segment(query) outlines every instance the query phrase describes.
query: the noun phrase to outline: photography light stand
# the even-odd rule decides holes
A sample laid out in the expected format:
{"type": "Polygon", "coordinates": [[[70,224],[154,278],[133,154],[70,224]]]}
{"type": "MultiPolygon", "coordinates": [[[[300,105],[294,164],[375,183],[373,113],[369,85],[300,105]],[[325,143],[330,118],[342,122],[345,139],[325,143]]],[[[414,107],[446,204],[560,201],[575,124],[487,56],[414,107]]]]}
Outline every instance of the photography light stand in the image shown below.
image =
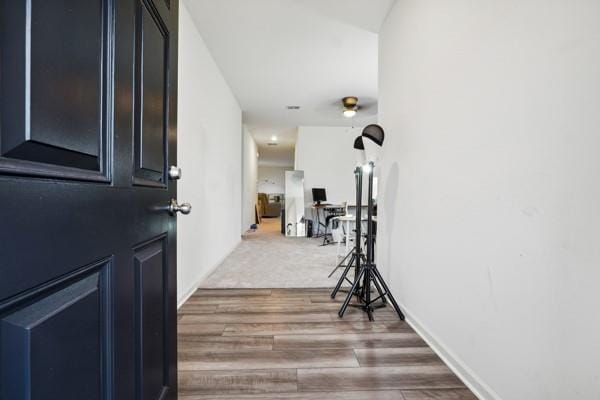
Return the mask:
{"type": "Polygon", "coordinates": [[[362,168],[357,166],[354,171],[356,186],[356,217],[355,242],[353,249],[350,251],[342,261],[332,272],[330,276],[339,268],[343,266],[344,261],[351,255],[350,261],[346,265],[342,274],[338,281],[331,295],[331,299],[335,298],[345,280],[352,285],[355,282],[350,280],[347,276],[351,268],[354,266],[355,270],[355,280],[358,275],[358,271],[360,270],[361,262],[366,263],[367,259],[362,250],[361,242],[362,238],[361,220],[362,198],[362,168]]]}
{"type": "MultiPolygon", "coordinates": [[[[376,156],[368,156],[368,185],[367,250],[366,261],[361,268],[360,234],[360,212],[358,207],[362,205],[362,168],[358,168],[357,188],[357,250],[354,255],[356,261],[355,278],[343,304],[338,313],[341,319],[349,305],[361,309],[366,312],[370,321],[374,320],[373,313],[377,308],[386,307],[387,297],[401,320],[405,318],[390,290],[377,268],[374,259],[374,251],[373,212],[374,208],[373,199],[373,174],[376,156]],[[374,285],[379,295],[371,299],[372,285],[374,285]],[[349,304],[353,296],[357,296],[358,304],[349,304]]],[[[367,147],[375,145],[376,152],[382,146],[384,137],[383,129],[377,125],[369,125],[363,131],[362,137],[366,138],[367,147]]],[[[345,277],[352,263],[349,263],[332,294],[333,298],[344,280],[350,281],[345,277]]]]}
{"type": "MultiPolygon", "coordinates": [[[[348,292],[350,297],[354,295],[360,300],[360,296],[364,296],[364,288],[360,286],[360,282],[355,286],[353,290],[348,291],[340,288],[343,283],[348,282],[352,287],[357,280],[361,265],[366,264],[368,258],[362,250],[362,206],[363,166],[365,162],[365,158],[363,141],[360,135],[354,143],[357,159],[357,166],[354,171],[356,186],[356,213],[355,244],[353,248],[335,268],[330,274],[330,276],[339,268],[344,267],[343,262],[350,257],[351,257],[336,285],[330,297],[334,299],[339,291],[348,292]],[[348,273],[353,266],[354,268],[354,280],[348,279],[348,273]]],[[[377,281],[373,281],[383,303],[387,303],[385,297],[382,297],[383,290],[377,281]]]]}
{"type": "MultiPolygon", "coordinates": [[[[360,257],[363,262],[366,262],[366,258],[362,251],[360,247],[360,242],[355,240],[355,244],[351,250],[345,256],[331,272],[328,276],[328,278],[332,276],[339,268],[346,268],[342,275],[345,278],[349,270],[352,266],[357,256],[360,257]],[[343,263],[350,257],[348,264],[343,263]]],[[[356,193],[361,193],[362,181],[361,169],[358,165],[354,170],[355,178],[355,187],[356,193]]],[[[360,213],[361,207],[359,207],[357,219],[360,218],[360,213]]],[[[334,298],[338,291],[334,291],[331,297],[334,298]]],[[[361,200],[357,195],[357,204],[360,204],[361,200]]],[[[351,284],[353,283],[349,279],[344,279],[351,284]]],[[[356,233],[360,233],[360,231],[356,233]]]]}
{"type": "MultiPolygon", "coordinates": [[[[352,250],[332,272],[330,276],[334,273],[337,268],[343,266],[343,262],[351,255],[351,257],[331,295],[332,300],[335,298],[342,285],[345,281],[352,285],[356,279],[362,262],[366,262],[366,257],[362,250],[362,227],[361,223],[362,217],[362,181],[363,177],[362,166],[365,162],[365,158],[364,145],[362,136],[358,136],[353,143],[356,160],[356,167],[354,171],[355,176],[356,202],[356,213],[355,242],[352,250]],[[354,266],[355,270],[354,274],[355,280],[352,281],[347,277],[350,270],[354,266]]],[[[355,293],[350,292],[350,295],[358,295],[358,289],[355,289],[355,293]]]]}

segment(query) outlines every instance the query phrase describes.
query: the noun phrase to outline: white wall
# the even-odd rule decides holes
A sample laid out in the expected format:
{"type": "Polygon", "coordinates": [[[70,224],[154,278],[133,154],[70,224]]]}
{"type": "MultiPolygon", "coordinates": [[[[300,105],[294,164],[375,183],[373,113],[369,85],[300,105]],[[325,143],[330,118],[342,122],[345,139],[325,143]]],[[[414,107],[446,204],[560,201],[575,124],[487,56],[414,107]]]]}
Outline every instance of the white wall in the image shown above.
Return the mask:
{"type": "Polygon", "coordinates": [[[353,205],[355,201],[355,182],[354,178],[355,158],[353,150],[354,139],[361,133],[361,129],[342,127],[299,127],[295,156],[295,169],[305,171],[305,203],[308,205],[312,203],[312,188],[326,188],[328,202],[340,204],[345,201],[350,201],[353,205]]]}
{"type": "Polygon", "coordinates": [[[178,185],[178,200],[192,203],[193,210],[190,215],[178,218],[178,300],[182,300],[240,241],[242,168],[241,163],[241,109],[212,58],[202,38],[197,31],[184,2],[180,6],[179,59],[178,138],[178,162],[184,174],[178,185]]]}
{"type": "Polygon", "coordinates": [[[242,221],[241,232],[244,233],[250,228],[251,224],[255,223],[255,207],[257,200],[257,145],[251,134],[246,126],[244,126],[243,133],[243,152],[242,157],[243,161],[243,186],[242,209],[242,221]]]}
{"type": "Polygon", "coordinates": [[[292,170],[294,169],[291,167],[272,167],[258,166],[258,193],[275,194],[281,194],[285,193],[285,171],[292,170]]]}
{"type": "Polygon", "coordinates": [[[518,0],[492,1],[398,0],[380,34],[380,120],[387,133],[381,170],[379,265],[414,324],[425,332],[463,374],[473,382],[483,397],[516,400],[600,399],[600,156],[600,2],[589,0],[518,0]]]}

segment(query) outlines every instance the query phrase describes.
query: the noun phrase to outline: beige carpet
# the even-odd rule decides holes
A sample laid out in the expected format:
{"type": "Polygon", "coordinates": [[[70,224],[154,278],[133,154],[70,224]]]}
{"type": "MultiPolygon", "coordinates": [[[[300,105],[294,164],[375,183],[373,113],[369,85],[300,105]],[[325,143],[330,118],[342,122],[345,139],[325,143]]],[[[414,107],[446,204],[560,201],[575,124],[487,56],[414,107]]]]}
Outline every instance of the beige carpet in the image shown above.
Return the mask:
{"type": "Polygon", "coordinates": [[[322,239],[302,238],[288,238],[280,234],[280,218],[263,218],[262,223],[256,232],[248,232],[243,238],[242,242],[202,284],[202,288],[323,288],[335,286],[342,271],[341,268],[331,279],[327,277],[336,264],[336,245],[325,246],[321,247],[322,239]]]}

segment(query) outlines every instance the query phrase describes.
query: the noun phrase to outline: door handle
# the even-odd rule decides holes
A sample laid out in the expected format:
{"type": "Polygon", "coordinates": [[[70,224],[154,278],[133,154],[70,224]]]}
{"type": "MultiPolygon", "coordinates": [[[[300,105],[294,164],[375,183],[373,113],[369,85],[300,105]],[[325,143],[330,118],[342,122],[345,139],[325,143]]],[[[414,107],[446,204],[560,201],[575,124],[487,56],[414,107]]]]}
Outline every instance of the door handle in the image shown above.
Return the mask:
{"type": "Polygon", "coordinates": [[[191,204],[187,203],[178,204],[176,199],[171,199],[168,209],[168,210],[171,215],[176,215],[176,213],[180,212],[181,214],[186,215],[191,213],[192,208],[191,204]]]}
{"type": "Polygon", "coordinates": [[[169,179],[174,180],[176,180],[181,179],[182,173],[181,168],[180,168],[176,166],[170,166],[168,173],[169,179]]]}

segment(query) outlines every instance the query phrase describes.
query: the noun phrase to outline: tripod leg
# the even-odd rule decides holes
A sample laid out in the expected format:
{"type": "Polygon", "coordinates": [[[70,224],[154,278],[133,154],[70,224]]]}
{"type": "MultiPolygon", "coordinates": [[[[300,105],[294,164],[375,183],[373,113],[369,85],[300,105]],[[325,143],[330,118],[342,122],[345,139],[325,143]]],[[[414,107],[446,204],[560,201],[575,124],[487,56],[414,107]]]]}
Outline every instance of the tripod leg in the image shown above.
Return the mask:
{"type": "Polygon", "coordinates": [[[379,296],[384,304],[387,303],[387,299],[386,298],[383,294],[384,294],[384,292],[381,287],[378,281],[378,279],[376,279],[376,276],[373,276],[373,282],[379,294],[379,296]]]}
{"type": "Polygon", "coordinates": [[[353,283],[353,284],[343,304],[338,313],[339,317],[342,318],[347,308],[352,297],[355,293],[356,288],[360,282],[360,278],[361,278],[365,271],[365,270],[366,269],[362,268],[357,278],[353,283]]]}
{"type": "Polygon", "coordinates": [[[353,249],[347,253],[338,265],[340,266],[344,264],[344,260],[345,262],[351,255],[355,254],[356,250],[355,248],[351,248],[353,249]]]}
{"type": "Polygon", "coordinates": [[[368,317],[369,321],[373,322],[374,320],[373,314],[372,310],[370,306],[366,306],[366,310],[368,317]]]}
{"type": "Polygon", "coordinates": [[[341,287],[342,284],[346,278],[347,274],[352,266],[354,262],[355,258],[355,255],[352,255],[352,257],[350,261],[345,268],[344,271],[341,276],[337,283],[335,288],[331,294],[331,299],[335,299],[336,296],[341,287]]]}
{"type": "Polygon", "coordinates": [[[394,308],[398,315],[401,320],[405,320],[405,316],[404,315],[400,309],[387,285],[381,276],[377,268],[375,267],[374,266],[373,270],[376,279],[378,279],[381,284],[394,308]]]}
{"type": "MultiPolygon", "coordinates": [[[[361,253],[361,265],[366,266],[367,264],[367,259],[364,253],[361,253]]],[[[365,285],[361,283],[360,290],[361,288],[361,295],[364,299],[365,297],[365,285]]],[[[364,278],[363,279],[364,281],[364,278]]]]}
{"type": "Polygon", "coordinates": [[[335,267],[334,268],[328,276],[329,279],[337,270],[337,269],[341,267],[341,265],[338,265],[335,267]]]}
{"type": "Polygon", "coordinates": [[[369,314],[369,318],[370,322],[372,320],[372,316],[370,312],[371,298],[371,284],[372,278],[371,271],[371,267],[368,263],[364,268],[365,270],[364,280],[365,300],[365,304],[367,308],[367,313],[369,314]]]}
{"type": "Polygon", "coordinates": [[[338,268],[342,267],[345,261],[352,255],[354,255],[354,249],[346,255],[342,260],[333,270],[328,276],[328,278],[332,276],[338,268]]]}
{"type": "Polygon", "coordinates": [[[372,290],[371,283],[373,279],[372,270],[372,266],[370,263],[366,263],[364,269],[364,281],[363,286],[364,300],[365,302],[363,310],[366,311],[369,321],[374,321],[371,304],[372,304],[371,295],[372,290]]]}

